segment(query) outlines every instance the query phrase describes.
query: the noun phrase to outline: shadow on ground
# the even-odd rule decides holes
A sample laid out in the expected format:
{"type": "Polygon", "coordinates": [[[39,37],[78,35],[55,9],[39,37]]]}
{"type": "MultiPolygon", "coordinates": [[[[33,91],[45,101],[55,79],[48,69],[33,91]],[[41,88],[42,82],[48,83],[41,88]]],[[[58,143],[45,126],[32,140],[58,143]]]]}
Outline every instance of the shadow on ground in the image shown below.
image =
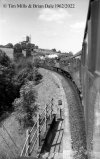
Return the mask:
{"type": "Polygon", "coordinates": [[[46,137],[45,141],[41,150],[41,153],[40,154],[48,153],[50,157],[52,155],[54,158],[55,153],[59,153],[60,152],[62,148],[62,144],[60,143],[62,143],[63,133],[64,132],[63,125],[63,119],[59,119],[56,121],[54,120],[52,124],[46,137]]]}

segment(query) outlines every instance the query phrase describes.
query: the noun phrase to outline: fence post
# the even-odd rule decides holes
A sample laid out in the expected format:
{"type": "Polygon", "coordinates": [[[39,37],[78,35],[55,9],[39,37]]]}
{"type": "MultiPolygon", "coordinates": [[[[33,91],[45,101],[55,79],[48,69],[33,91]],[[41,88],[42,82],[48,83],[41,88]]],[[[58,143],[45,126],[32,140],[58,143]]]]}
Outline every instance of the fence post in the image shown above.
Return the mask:
{"type": "Polygon", "coordinates": [[[53,99],[52,97],[51,104],[51,117],[52,117],[53,105],[53,99]]]}
{"type": "Polygon", "coordinates": [[[50,104],[49,108],[50,107],[49,113],[50,119],[50,123],[51,121],[51,102],[50,104]]]}
{"type": "Polygon", "coordinates": [[[47,122],[46,124],[47,120],[47,105],[45,103],[45,133],[47,128],[47,122]]]}
{"type": "Polygon", "coordinates": [[[30,133],[29,128],[26,132],[26,138],[28,138],[26,146],[26,150],[28,150],[26,152],[27,156],[30,156],[30,133]]]}
{"type": "Polygon", "coordinates": [[[39,112],[37,112],[37,149],[38,151],[40,139],[39,134],[40,133],[39,130],[39,112]]]}
{"type": "Polygon", "coordinates": [[[60,107],[60,119],[62,119],[62,109],[60,107]]]}

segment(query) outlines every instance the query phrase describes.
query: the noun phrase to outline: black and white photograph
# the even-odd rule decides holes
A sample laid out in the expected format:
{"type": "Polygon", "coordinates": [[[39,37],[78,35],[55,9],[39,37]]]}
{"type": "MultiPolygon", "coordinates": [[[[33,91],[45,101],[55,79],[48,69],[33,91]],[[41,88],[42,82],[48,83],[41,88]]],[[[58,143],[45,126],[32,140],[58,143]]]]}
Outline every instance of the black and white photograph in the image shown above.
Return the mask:
{"type": "Polygon", "coordinates": [[[100,0],[0,0],[0,159],[100,159],[100,0]]]}

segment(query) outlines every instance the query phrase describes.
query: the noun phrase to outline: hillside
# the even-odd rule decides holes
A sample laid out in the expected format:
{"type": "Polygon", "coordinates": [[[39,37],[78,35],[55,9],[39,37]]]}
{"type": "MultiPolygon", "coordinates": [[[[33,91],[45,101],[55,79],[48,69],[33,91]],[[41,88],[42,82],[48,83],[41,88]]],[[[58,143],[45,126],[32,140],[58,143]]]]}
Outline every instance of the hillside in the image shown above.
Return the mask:
{"type": "MultiPolygon", "coordinates": [[[[14,112],[11,116],[6,119],[3,123],[5,127],[4,129],[3,125],[1,123],[0,128],[0,155],[1,153],[0,159],[5,158],[5,159],[10,157],[10,159],[11,159],[15,156],[21,155],[20,154],[21,150],[25,141],[25,130],[23,131],[21,130],[18,122],[15,118],[14,112]],[[7,130],[9,132],[7,134],[7,130]],[[10,133],[10,136],[8,135],[10,133]],[[6,131],[5,128],[7,129],[6,131]],[[11,139],[12,138],[12,141],[11,139]]],[[[50,102],[52,98],[54,99],[53,102],[55,106],[59,105],[58,104],[58,100],[63,98],[62,93],[62,87],[60,78],[59,74],[58,76],[55,75],[57,74],[50,71],[43,69],[39,69],[39,71],[43,76],[43,78],[40,84],[36,86],[36,89],[38,93],[38,97],[37,102],[40,106],[41,109],[43,109],[45,104],[51,103],[50,102]],[[59,75],[59,79],[58,77],[59,75]]],[[[57,110],[56,106],[55,108],[54,111],[56,112],[57,110]]]]}
{"type": "Polygon", "coordinates": [[[13,49],[11,48],[2,48],[0,47],[1,50],[5,52],[6,52],[7,56],[11,58],[12,60],[13,58],[13,49]]]}

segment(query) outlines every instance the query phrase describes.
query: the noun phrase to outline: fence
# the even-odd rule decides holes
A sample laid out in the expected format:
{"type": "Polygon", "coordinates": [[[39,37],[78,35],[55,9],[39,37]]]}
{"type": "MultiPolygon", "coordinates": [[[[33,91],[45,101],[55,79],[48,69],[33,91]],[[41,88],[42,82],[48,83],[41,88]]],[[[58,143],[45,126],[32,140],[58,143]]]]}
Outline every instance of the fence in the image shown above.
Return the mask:
{"type": "Polygon", "coordinates": [[[21,152],[21,155],[19,156],[26,156],[24,157],[32,156],[34,154],[36,155],[40,147],[41,145],[42,147],[43,139],[44,139],[48,129],[49,125],[51,122],[53,118],[53,98],[50,103],[51,104],[46,104],[44,110],[43,109],[41,113],[37,113],[37,119],[33,127],[32,128],[27,130],[26,133],[26,140],[24,144],[23,148],[21,152]]]}
{"type": "Polygon", "coordinates": [[[0,149],[1,147],[0,152],[0,158],[6,158],[4,159],[11,158],[9,159],[14,158],[16,158],[17,155],[19,155],[19,147],[18,147],[16,142],[15,141],[14,136],[12,136],[9,130],[10,129],[6,127],[8,126],[4,123],[1,123],[0,132],[0,143],[2,143],[2,147],[1,145],[0,149]]]}

